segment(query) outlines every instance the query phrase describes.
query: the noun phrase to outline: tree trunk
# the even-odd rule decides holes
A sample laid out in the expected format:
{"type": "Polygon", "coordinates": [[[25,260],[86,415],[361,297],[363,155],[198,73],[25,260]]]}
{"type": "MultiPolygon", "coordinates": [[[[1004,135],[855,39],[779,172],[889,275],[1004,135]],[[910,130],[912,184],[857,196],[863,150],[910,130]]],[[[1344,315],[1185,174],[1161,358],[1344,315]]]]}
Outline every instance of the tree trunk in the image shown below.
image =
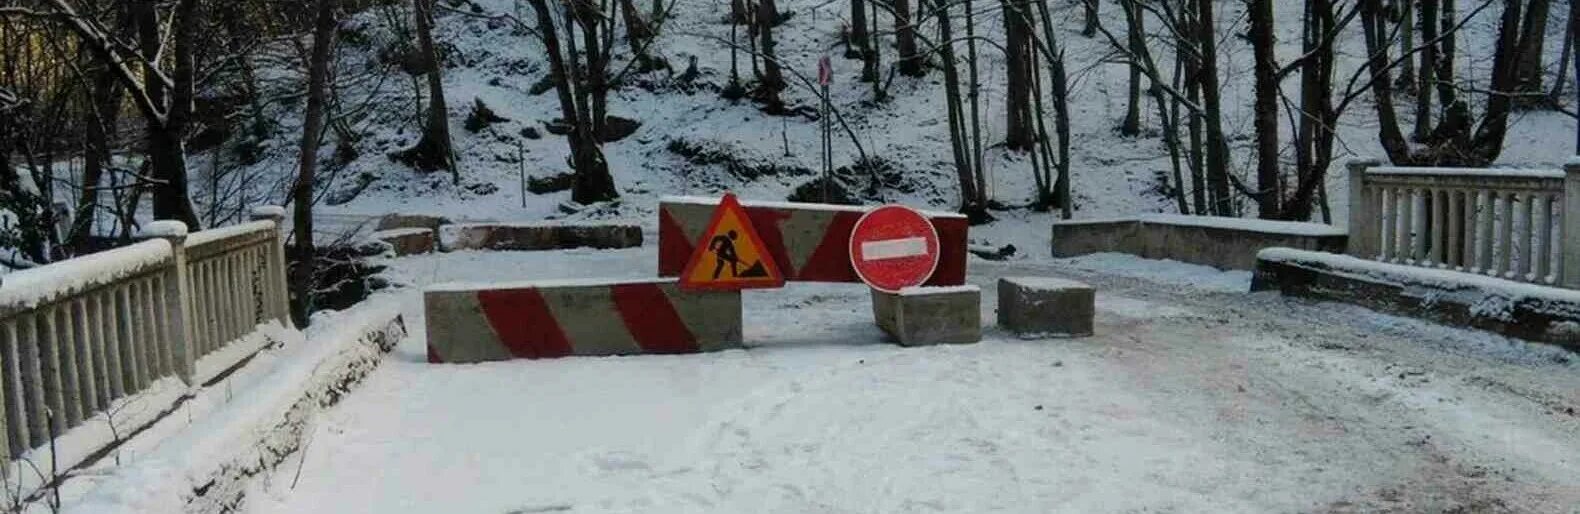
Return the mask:
{"type": "MultiPolygon", "coordinates": [[[[1426,141],[1430,135],[1433,118],[1432,111],[1435,87],[1439,44],[1426,44],[1419,55],[1419,83],[1416,90],[1415,122],[1413,136],[1416,141],[1426,141]]],[[[1437,23],[1438,11],[1438,0],[1419,0],[1420,4],[1418,10],[1422,41],[1429,42],[1438,37],[1437,23]]]]}
{"type": "MultiPolygon", "coordinates": [[[[1437,50],[1437,69],[1435,73],[1439,103],[1445,111],[1455,109],[1459,103],[1455,80],[1457,45],[1457,34],[1452,34],[1447,37],[1443,37],[1437,50]]],[[[1439,0],[1439,36],[1453,32],[1458,22],[1457,0],[1439,0]]]]}
{"type": "Polygon", "coordinates": [[[778,60],[772,32],[774,23],[778,15],[774,0],[758,0],[757,19],[759,34],[761,43],[758,50],[763,56],[762,94],[766,102],[779,104],[778,92],[784,89],[786,85],[782,73],[780,64],[778,60]]]}
{"type": "Polygon", "coordinates": [[[946,109],[948,113],[951,145],[961,196],[961,212],[970,215],[981,212],[985,214],[985,205],[978,201],[980,197],[975,176],[976,172],[972,167],[969,151],[970,146],[965,133],[965,123],[962,117],[963,109],[960,103],[960,79],[953,49],[953,37],[947,0],[935,0],[939,22],[940,40],[944,48],[941,52],[945,82],[946,109]]]}
{"type": "MultiPolygon", "coordinates": [[[[594,203],[618,198],[618,193],[589,122],[585,117],[589,109],[586,101],[573,85],[581,83],[573,34],[567,34],[567,40],[572,43],[567,52],[562,49],[551,11],[544,0],[527,0],[536,11],[540,37],[544,43],[550,66],[550,80],[554,84],[563,119],[572,127],[567,136],[575,178],[572,190],[573,201],[584,204],[594,203]]],[[[569,31],[575,23],[567,23],[566,27],[569,31]]]]}
{"type": "Polygon", "coordinates": [[[1227,147],[1222,126],[1222,112],[1217,63],[1215,20],[1213,14],[1213,0],[1197,0],[1197,43],[1201,52],[1200,73],[1200,82],[1204,108],[1206,140],[1206,155],[1205,170],[1213,198],[1212,213],[1218,216],[1234,216],[1233,202],[1230,195],[1227,147]]]}
{"type": "Polygon", "coordinates": [[[1120,134],[1127,137],[1134,137],[1140,134],[1141,98],[1141,74],[1140,63],[1134,62],[1135,57],[1141,54],[1143,50],[1142,46],[1146,44],[1145,37],[1144,16],[1136,2],[1139,0],[1122,0],[1122,7],[1126,10],[1128,52],[1132,57],[1129,68],[1127,104],[1126,115],[1120,126],[1120,134]]]}
{"type": "Polygon", "coordinates": [[[1379,125],[1379,139],[1391,162],[1398,165],[1412,164],[1414,160],[1409,146],[1399,126],[1393,103],[1392,82],[1388,65],[1391,61],[1388,50],[1386,21],[1380,0],[1361,0],[1361,19],[1368,58],[1368,70],[1370,74],[1373,98],[1379,125]]]}
{"type": "Polygon", "coordinates": [[[1568,73],[1570,69],[1570,57],[1575,50],[1576,32],[1580,25],[1580,2],[1572,2],[1564,40],[1560,58],[1559,67],[1556,80],[1548,99],[1550,105],[1559,105],[1567,84],[1568,73]]]}
{"type": "MultiPolygon", "coordinates": [[[[851,10],[851,19],[849,27],[849,38],[847,46],[846,58],[858,58],[866,61],[869,41],[867,26],[867,8],[865,0],[850,0],[851,10]]],[[[868,80],[864,76],[863,80],[868,80]]]]}
{"type": "MultiPolygon", "coordinates": [[[[1415,0],[1395,0],[1397,20],[1399,27],[1401,56],[1407,55],[1416,47],[1415,30],[1413,15],[1415,0]]],[[[1397,82],[1397,88],[1409,92],[1415,88],[1416,74],[1414,60],[1406,59],[1400,65],[1400,72],[1397,82]]]]}
{"type": "MultiPolygon", "coordinates": [[[[1203,116],[1193,112],[1188,117],[1187,127],[1189,136],[1187,157],[1192,183],[1192,202],[1193,212],[1200,215],[1209,215],[1208,190],[1205,175],[1205,158],[1203,154],[1203,116]]],[[[1181,44],[1176,46],[1176,59],[1183,62],[1186,100],[1193,104],[1199,104],[1201,98],[1200,75],[1200,63],[1191,46],[1181,44]]],[[[1194,2],[1187,2],[1182,6],[1178,23],[1181,27],[1181,31],[1191,35],[1196,33],[1193,16],[1194,2]]]]}
{"type": "Polygon", "coordinates": [[[424,171],[447,170],[451,172],[453,181],[459,184],[459,173],[455,163],[446,102],[443,86],[443,66],[436,49],[432,35],[433,13],[433,0],[413,0],[416,33],[420,51],[426,64],[426,78],[429,101],[429,110],[421,139],[410,152],[410,162],[417,168],[424,171]]]}
{"type": "MultiPolygon", "coordinates": [[[[191,107],[195,77],[192,49],[193,42],[192,25],[196,23],[196,0],[179,3],[172,25],[176,67],[172,90],[148,80],[147,94],[154,105],[167,108],[164,117],[146,116],[148,156],[153,177],[160,182],[152,187],[154,219],[183,221],[193,231],[201,229],[201,224],[189,199],[189,187],[185,161],[183,133],[191,107]]],[[[164,39],[155,0],[141,0],[132,4],[132,12],[138,31],[139,44],[144,58],[144,76],[156,76],[163,72],[156,67],[164,39]]]]}
{"type": "Polygon", "coordinates": [[[338,24],[337,16],[338,0],[320,0],[314,25],[312,53],[309,63],[306,111],[304,117],[298,166],[298,177],[292,191],[294,242],[291,271],[291,288],[294,294],[291,305],[291,315],[297,326],[309,325],[316,284],[314,279],[316,251],[313,235],[313,194],[318,155],[324,129],[328,78],[338,24]]]}
{"type": "Polygon", "coordinates": [[[1520,37],[1515,91],[1519,96],[1519,104],[1526,106],[1540,105],[1544,97],[1543,76],[1545,71],[1542,60],[1548,19],[1550,10],[1550,0],[1530,0],[1526,9],[1522,33],[1520,37]]]}
{"type": "Polygon", "coordinates": [[[907,76],[918,77],[924,74],[922,58],[918,53],[915,35],[915,26],[912,22],[911,17],[909,0],[893,0],[895,27],[899,69],[900,73],[907,76]]]}
{"type": "Polygon", "coordinates": [[[1099,4],[1100,0],[1083,0],[1084,10],[1084,25],[1081,34],[1082,36],[1090,38],[1096,35],[1099,22],[1099,4]]]}
{"type": "Polygon", "coordinates": [[[642,17],[638,9],[634,4],[634,0],[618,0],[622,14],[622,19],[626,26],[626,33],[627,43],[635,59],[645,62],[647,41],[653,37],[652,28],[642,17]]]}
{"type": "Polygon", "coordinates": [[[1506,134],[1509,115],[1515,100],[1509,95],[1500,93],[1516,91],[1519,85],[1519,74],[1521,62],[1521,50],[1535,43],[1521,37],[1521,13],[1518,1],[1512,0],[1505,3],[1505,9],[1500,22],[1499,35],[1495,51],[1491,84],[1492,93],[1488,98],[1486,110],[1472,142],[1472,147],[1467,164],[1471,166],[1484,166],[1493,163],[1501,153],[1506,134]]]}
{"type": "MultiPolygon", "coordinates": [[[[602,26],[602,17],[590,13],[583,13],[576,16],[582,31],[585,64],[583,68],[585,72],[581,77],[576,89],[584,95],[587,108],[582,111],[583,121],[589,124],[587,131],[596,142],[603,142],[607,133],[605,127],[607,119],[607,54],[600,38],[600,30],[602,26]]],[[[591,2],[591,0],[575,0],[579,2],[591,2]]]]}
{"type": "MultiPolygon", "coordinates": [[[[970,105],[970,144],[966,146],[972,164],[970,168],[973,172],[973,176],[981,176],[983,168],[983,151],[980,109],[981,88],[979,79],[977,43],[975,29],[975,19],[974,0],[965,0],[963,4],[965,17],[968,83],[968,94],[970,105]]],[[[979,189],[982,198],[984,204],[986,192],[979,189]]],[[[956,73],[958,76],[958,65],[956,73]]]]}
{"type": "Polygon", "coordinates": [[[1332,40],[1323,36],[1337,29],[1337,21],[1331,0],[1308,0],[1308,14],[1306,24],[1308,34],[1304,53],[1314,56],[1302,65],[1301,97],[1303,114],[1297,138],[1299,180],[1294,194],[1283,205],[1283,219],[1303,222],[1310,219],[1314,196],[1323,199],[1324,223],[1328,217],[1326,205],[1326,175],[1331,162],[1338,114],[1334,108],[1332,83],[1336,58],[1332,40]]]}
{"type": "Polygon", "coordinates": [[[1061,210],[1061,218],[1070,219],[1073,213],[1073,203],[1070,193],[1070,128],[1067,75],[1062,51],[1059,46],[1051,15],[1047,6],[1047,0],[1038,0],[1038,6],[1041,17],[1041,26],[1049,53],[1047,57],[1050,79],[1050,90],[1054,110],[1056,135],[1058,144],[1057,148],[1056,175],[1053,188],[1054,202],[1061,210]]]}
{"type": "Polygon", "coordinates": [[[1032,85],[1030,35],[1031,27],[1029,13],[1023,0],[1002,0],[1003,14],[1005,25],[1005,53],[1007,72],[1006,125],[1006,145],[1008,149],[1024,151],[1033,149],[1036,139],[1033,124],[1033,115],[1031,107],[1031,89],[1032,85]]]}
{"type": "Polygon", "coordinates": [[[111,165],[114,131],[118,118],[120,94],[116,77],[107,67],[101,66],[93,71],[92,82],[88,89],[89,95],[84,107],[86,114],[84,118],[86,148],[82,185],[83,189],[75,210],[73,227],[66,244],[77,255],[88,252],[87,243],[92,234],[93,223],[98,214],[100,198],[100,189],[105,169],[111,165]]]}
{"type": "Polygon", "coordinates": [[[1278,66],[1275,60],[1274,22],[1272,0],[1251,0],[1249,6],[1249,21],[1253,50],[1255,86],[1254,125],[1256,134],[1258,160],[1257,179],[1259,217],[1263,219],[1277,219],[1281,214],[1282,188],[1279,183],[1279,99],[1278,80],[1276,76],[1278,66]]]}

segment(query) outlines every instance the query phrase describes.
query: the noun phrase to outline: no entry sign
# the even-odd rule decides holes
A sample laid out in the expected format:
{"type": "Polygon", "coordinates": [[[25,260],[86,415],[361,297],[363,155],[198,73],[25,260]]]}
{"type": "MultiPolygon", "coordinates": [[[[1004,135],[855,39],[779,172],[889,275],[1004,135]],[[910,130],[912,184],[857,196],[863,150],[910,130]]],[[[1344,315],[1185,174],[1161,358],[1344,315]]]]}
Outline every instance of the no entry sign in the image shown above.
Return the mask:
{"type": "Polygon", "coordinates": [[[896,205],[888,205],[870,211],[856,222],[850,241],[849,253],[856,273],[866,284],[880,291],[895,293],[902,289],[925,284],[938,267],[940,243],[936,229],[928,219],[912,209],[896,205]]]}

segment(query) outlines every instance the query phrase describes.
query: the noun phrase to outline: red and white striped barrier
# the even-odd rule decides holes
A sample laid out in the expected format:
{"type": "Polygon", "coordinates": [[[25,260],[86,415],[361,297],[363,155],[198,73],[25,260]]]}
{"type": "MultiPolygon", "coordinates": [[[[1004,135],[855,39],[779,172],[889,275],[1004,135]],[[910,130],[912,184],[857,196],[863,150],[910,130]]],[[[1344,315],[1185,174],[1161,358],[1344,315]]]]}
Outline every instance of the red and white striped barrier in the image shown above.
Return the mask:
{"type": "Polygon", "coordinates": [[[498,285],[447,284],[429,288],[424,292],[429,363],[457,363],[578,356],[691,353],[739,348],[742,339],[741,296],[739,291],[680,291],[674,279],[627,280],[546,281],[498,285]]]}
{"type": "MultiPolygon", "coordinates": [[[[862,207],[799,203],[741,201],[755,229],[788,281],[862,283],[852,265],[849,244],[854,227],[868,209],[862,207]]],[[[659,212],[659,275],[666,277],[678,276],[685,266],[719,202],[717,198],[685,197],[666,197],[661,200],[659,212]]],[[[926,286],[964,285],[967,265],[969,222],[965,216],[952,213],[924,212],[937,230],[939,242],[939,264],[926,286]]]]}

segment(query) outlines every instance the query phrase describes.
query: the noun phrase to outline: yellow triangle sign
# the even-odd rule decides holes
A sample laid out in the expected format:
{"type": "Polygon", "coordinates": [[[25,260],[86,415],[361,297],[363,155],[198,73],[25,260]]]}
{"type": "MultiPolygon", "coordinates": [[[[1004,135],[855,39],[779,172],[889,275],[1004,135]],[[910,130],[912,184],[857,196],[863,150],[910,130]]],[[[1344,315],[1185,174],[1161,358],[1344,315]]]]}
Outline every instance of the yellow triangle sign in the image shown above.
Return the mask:
{"type": "Polygon", "coordinates": [[[735,195],[728,192],[720,202],[680,276],[679,288],[692,290],[733,290],[783,287],[785,279],[735,195]]]}

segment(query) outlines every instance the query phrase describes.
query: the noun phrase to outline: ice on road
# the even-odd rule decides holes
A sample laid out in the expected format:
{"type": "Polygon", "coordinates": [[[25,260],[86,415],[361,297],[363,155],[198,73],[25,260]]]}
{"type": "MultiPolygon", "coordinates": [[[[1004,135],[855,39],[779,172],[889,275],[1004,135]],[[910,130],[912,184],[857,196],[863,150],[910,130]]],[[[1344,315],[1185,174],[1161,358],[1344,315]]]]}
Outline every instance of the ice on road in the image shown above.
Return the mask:
{"type": "MultiPolygon", "coordinates": [[[[1580,492],[1580,368],[1562,351],[1335,306],[1231,292],[1247,275],[1110,255],[1063,261],[972,264],[972,281],[984,287],[983,320],[993,320],[995,277],[1028,274],[1078,278],[1099,286],[1097,337],[1022,341],[990,328],[982,344],[908,349],[887,344],[872,323],[867,292],[858,286],[793,284],[784,290],[747,293],[745,312],[748,350],[699,355],[569,359],[464,365],[427,365],[420,328],[364,386],[318,420],[305,452],[258,485],[246,502],[250,512],[331,513],[530,512],[1218,512],[1427,510],[1575,512],[1580,492]]],[[[418,285],[454,280],[652,276],[654,259],[650,250],[536,253],[456,253],[393,260],[394,276],[418,285]]],[[[406,291],[411,324],[421,328],[420,296],[406,291]]]]}

